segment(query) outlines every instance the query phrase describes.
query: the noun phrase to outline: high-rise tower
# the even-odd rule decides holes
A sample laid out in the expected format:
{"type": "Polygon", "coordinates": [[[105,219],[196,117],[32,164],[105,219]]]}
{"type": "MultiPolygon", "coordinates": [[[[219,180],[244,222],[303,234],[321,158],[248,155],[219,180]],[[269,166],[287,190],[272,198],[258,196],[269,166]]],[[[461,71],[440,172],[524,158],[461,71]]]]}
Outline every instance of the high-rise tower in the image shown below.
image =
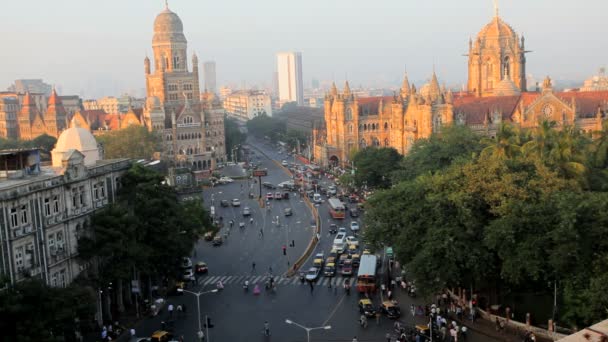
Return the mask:
{"type": "Polygon", "coordinates": [[[281,103],[292,102],[297,102],[298,105],[303,105],[304,101],[303,91],[302,68],[302,57],[300,52],[286,52],[277,54],[278,88],[279,86],[279,99],[281,103]]]}

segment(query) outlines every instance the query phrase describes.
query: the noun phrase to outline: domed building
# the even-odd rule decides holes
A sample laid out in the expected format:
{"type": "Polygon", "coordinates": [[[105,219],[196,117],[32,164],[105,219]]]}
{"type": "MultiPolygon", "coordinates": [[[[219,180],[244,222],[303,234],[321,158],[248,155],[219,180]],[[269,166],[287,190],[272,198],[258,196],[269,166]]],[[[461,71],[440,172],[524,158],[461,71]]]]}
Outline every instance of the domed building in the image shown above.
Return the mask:
{"type": "Polygon", "coordinates": [[[64,158],[66,157],[66,154],[75,150],[78,151],[84,155],[84,162],[85,166],[91,166],[95,165],[97,161],[102,159],[97,141],[88,129],[80,127],[77,120],[73,120],[71,127],[61,133],[54,148],[51,153],[52,155],[52,167],[62,167],[64,158]]]}
{"type": "MultiPolygon", "coordinates": [[[[511,81],[521,93],[526,91],[526,76],[525,40],[523,36],[520,38],[516,32],[505,22],[500,17],[496,7],[495,14],[491,22],[484,26],[477,36],[476,41],[469,40],[468,85],[468,91],[478,96],[492,96],[496,94],[495,88],[504,80],[511,81]]],[[[504,82],[501,87],[510,86],[509,82],[504,82]]]]}
{"type": "Polygon", "coordinates": [[[164,151],[161,157],[176,166],[189,167],[195,170],[215,170],[216,164],[225,162],[224,111],[220,103],[212,101],[213,97],[205,96],[201,97],[198,67],[198,58],[196,54],[192,55],[192,70],[188,67],[187,43],[182,22],[178,15],[167,7],[154,19],[152,44],[154,63],[147,56],[144,60],[144,68],[146,80],[147,98],[143,113],[143,122],[149,130],[159,132],[163,139],[164,151]]]}

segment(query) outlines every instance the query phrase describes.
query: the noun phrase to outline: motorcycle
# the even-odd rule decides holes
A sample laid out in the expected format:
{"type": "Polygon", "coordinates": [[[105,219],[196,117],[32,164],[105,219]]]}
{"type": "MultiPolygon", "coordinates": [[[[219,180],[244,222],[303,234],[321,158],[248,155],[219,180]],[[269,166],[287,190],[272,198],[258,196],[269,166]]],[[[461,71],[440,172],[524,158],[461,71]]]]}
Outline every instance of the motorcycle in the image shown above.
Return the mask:
{"type": "Polygon", "coordinates": [[[216,285],[217,289],[220,291],[224,289],[224,286],[222,282],[220,280],[216,285]]]}
{"type": "Polygon", "coordinates": [[[248,292],[249,282],[250,281],[245,281],[243,285],[243,288],[245,292],[248,292]]]}

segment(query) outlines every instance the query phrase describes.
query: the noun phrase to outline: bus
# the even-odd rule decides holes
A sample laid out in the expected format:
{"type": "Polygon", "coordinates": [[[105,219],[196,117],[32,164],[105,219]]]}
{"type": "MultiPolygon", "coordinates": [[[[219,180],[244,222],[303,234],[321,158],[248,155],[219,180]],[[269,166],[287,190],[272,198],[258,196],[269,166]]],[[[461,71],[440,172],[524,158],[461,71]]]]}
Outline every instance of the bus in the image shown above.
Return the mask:
{"type": "Polygon", "coordinates": [[[359,268],[357,276],[357,281],[356,285],[359,293],[373,293],[376,289],[376,274],[377,258],[375,255],[367,254],[361,255],[359,268]]]}
{"type": "Polygon", "coordinates": [[[345,208],[343,204],[339,199],[335,198],[331,198],[328,200],[330,215],[331,215],[333,219],[344,219],[345,217],[345,208]]]}

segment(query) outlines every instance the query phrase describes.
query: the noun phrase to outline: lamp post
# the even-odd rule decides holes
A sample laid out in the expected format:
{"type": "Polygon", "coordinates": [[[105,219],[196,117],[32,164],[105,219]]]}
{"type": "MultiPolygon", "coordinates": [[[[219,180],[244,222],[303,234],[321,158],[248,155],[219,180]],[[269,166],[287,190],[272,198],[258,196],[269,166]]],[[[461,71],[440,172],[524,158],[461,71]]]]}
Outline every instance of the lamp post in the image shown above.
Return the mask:
{"type": "MultiPolygon", "coordinates": [[[[182,291],[193,295],[196,296],[197,300],[198,322],[198,330],[197,334],[200,340],[205,336],[202,332],[201,321],[200,300],[200,296],[204,294],[213,293],[217,293],[219,289],[214,289],[209,291],[201,292],[194,292],[183,289],[182,291]]],[[[207,331],[207,341],[209,341],[208,330],[207,331]]]]}
{"type": "Polygon", "coordinates": [[[331,326],[329,325],[317,327],[311,327],[313,328],[306,327],[295,322],[289,319],[286,319],[285,321],[286,323],[291,325],[295,325],[305,330],[307,334],[307,341],[310,342],[310,331],[315,330],[327,330],[331,329],[331,326]]]}

